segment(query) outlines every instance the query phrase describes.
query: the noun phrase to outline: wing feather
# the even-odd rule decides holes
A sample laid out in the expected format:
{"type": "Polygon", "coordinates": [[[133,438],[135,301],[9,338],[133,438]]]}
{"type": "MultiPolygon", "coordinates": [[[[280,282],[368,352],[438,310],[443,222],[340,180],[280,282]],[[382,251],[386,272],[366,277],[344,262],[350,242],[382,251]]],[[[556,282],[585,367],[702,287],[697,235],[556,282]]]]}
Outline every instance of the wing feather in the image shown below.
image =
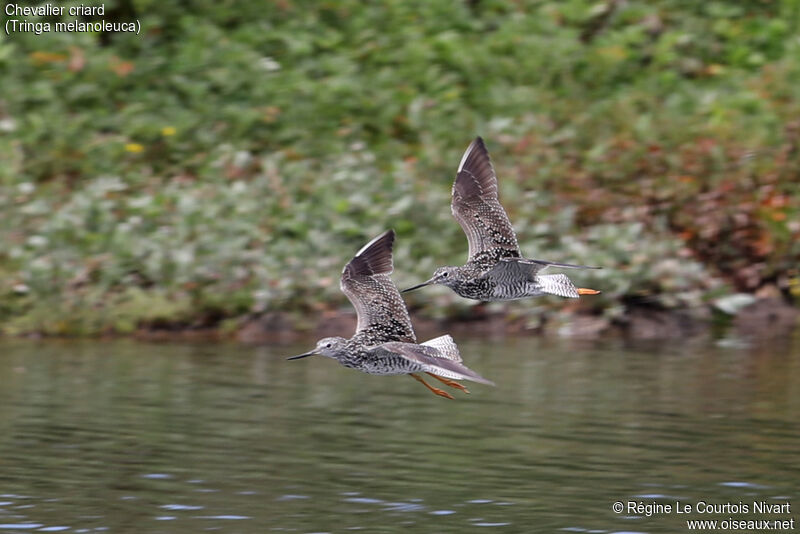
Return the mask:
{"type": "Polygon", "coordinates": [[[462,360],[460,353],[456,344],[450,335],[442,335],[444,336],[437,337],[422,343],[421,345],[433,347],[439,351],[437,357],[453,360],[460,363],[462,360]]]}
{"type": "Polygon", "coordinates": [[[421,366],[422,370],[447,378],[459,380],[467,380],[490,385],[494,385],[494,383],[475,372],[459,361],[453,359],[448,355],[444,355],[436,346],[394,342],[389,342],[380,345],[375,349],[382,349],[398,355],[421,366]]]}
{"type": "Polygon", "coordinates": [[[601,267],[589,266],[573,264],[526,258],[506,258],[501,261],[514,262],[524,264],[537,266],[536,271],[541,270],[547,267],[583,269],[601,269],[601,267]]]}
{"type": "Polygon", "coordinates": [[[387,341],[401,341],[414,343],[416,339],[406,307],[399,292],[389,276],[393,272],[392,251],[395,234],[393,230],[389,230],[367,243],[344,268],[340,283],[341,289],[356,309],[358,319],[355,337],[368,344],[376,344],[387,341]]]}
{"type": "Polygon", "coordinates": [[[478,254],[490,251],[498,257],[517,257],[521,255],[514,231],[507,214],[499,202],[498,193],[497,178],[487,150],[481,137],[477,137],[466,150],[459,165],[452,191],[451,212],[467,236],[469,247],[469,260],[474,259],[478,254]]]}

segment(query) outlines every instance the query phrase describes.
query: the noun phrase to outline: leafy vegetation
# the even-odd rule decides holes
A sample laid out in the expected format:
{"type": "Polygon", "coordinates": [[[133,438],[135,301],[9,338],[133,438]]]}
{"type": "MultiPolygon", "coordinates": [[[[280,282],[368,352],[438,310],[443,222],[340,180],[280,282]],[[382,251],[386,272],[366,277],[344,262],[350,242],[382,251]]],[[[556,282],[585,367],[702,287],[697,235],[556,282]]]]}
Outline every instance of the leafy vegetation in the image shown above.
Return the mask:
{"type": "MultiPolygon", "coordinates": [[[[142,34],[17,33],[0,38],[0,324],[6,333],[90,334],[152,326],[207,326],[228,318],[272,310],[321,310],[343,304],[337,280],[342,265],[368,238],[391,226],[398,231],[395,280],[401,285],[425,279],[436,265],[461,263],[467,247],[462,232],[449,214],[449,187],[461,153],[475,134],[486,139],[501,181],[501,194],[527,255],[604,266],[601,272],[577,273],[582,285],[604,289],[604,295],[578,304],[614,317],[632,306],[701,307],[725,294],[770,289],[798,299],[800,246],[800,1],[712,2],[659,1],[465,2],[386,1],[372,6],[357,1],[196,2],[191,10],[167,3],[119,0],[106,3],[109,18],[141,20],[142,34]]],[[[422,314],[460,314],[472,305],[435,290],[408,299],[422,314]]],[[[564,301],[539,300],[513,304],[520,313],[539,313],[543,306],[565,307],[564,301]]]]}

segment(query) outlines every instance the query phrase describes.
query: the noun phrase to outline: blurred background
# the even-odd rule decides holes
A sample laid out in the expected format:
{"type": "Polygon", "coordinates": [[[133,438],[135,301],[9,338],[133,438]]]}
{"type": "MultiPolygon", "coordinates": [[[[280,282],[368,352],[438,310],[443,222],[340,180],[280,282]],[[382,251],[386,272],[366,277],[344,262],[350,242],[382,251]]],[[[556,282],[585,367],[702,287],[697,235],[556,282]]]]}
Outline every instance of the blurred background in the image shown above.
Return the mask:
{"type": "MultiPolygon", "coordinates": [[[[746,310],[781,319],[761,322],[793,326],[800,297],[800,34],[800,1],[791,0],[693,2],[680,0],[383,2],[369,5],[358,1],[171,2],[116,0],[105,2],[105,15],[84,20],[141,21],[141,33],[14,33],[0,37],[0,329],[7,334],[89,335],[154,330],[213,329],[250,338],[271,330],[310,330],[338,313],[353,314],[337,285],[341,267],[363,243],[388,227],[397,230],[394,279],[400,287],[427,279],[436,266],[464,263],[467,241],[449,211],[450,188],[460,156],[475,135],[484,136],[500,179],[500,193],[526,256],[604,267],[601,271],[572,273],[577,284],[604,292],[577,302],[548,298],[478,307],[440,287],[410,294],[407,300],[420,321],[504,317],[503,328],[594,335],[618,329],[640,336],[676,335],[699,323],[723,328],[746,310]]],[[[60,18],[16,17],[40,23],[60,18]]]]}
{"type": "MultiPolygon", "coordinates": [[[[670,533],[686,531],[685,519],[798,520],[796,512],[758,514],[753,501],[785,509],[798,502],[800,431],[800,336],[794,335],[800,298],[800,0],[330,1],[108,0],[95,20],[141,23],[141,33],[0,33],[0,334],[0,532],[347,532],[605,532],[670,533]],[[394,281],[403,288],[427,279],[436,266],[463,264],[467,241],[450,213],[450,189],[462,153],[477,134],[485,139],[500,179],[500,194],[526,256],[604,267],[570,273],[577,285],[603,290],[602,295],[572,300],[548,297],[481,306],[436,286],[406,297],[421,340],[452,332],[468,365],[498,386],[475,385],[452,402],[434,396],[409,378],[367,376],[320,357],[287,363],[286,356],[307,351],[321,335],[351,335],[356,315],[338,288],[341,268],[365,242],[391,226],[397,231],[394,281]],[[747,502],[749,513],[673,515],[612,512],[617,501],[652,504],[747,502]],[[63,339],[117,334],[168,338],[170,344],[138,339],[63,339]]],[[[57,22],[55,18],[29,16],[27,23],[57,22]]]]}

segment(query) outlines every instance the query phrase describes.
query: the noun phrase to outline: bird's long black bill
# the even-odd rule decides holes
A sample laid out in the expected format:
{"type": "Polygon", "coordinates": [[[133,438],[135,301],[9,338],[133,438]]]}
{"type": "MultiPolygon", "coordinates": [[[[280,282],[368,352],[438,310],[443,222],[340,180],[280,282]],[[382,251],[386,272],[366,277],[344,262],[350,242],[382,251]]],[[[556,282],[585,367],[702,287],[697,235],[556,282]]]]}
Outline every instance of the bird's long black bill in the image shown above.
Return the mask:
{"type": "Polygon", "coordinates": [[[303,358],[314,355],[316,353],[313,351],[309,351],[309,352],[301,354],[287,358],[287,360],[294,360],[303,358]]]}
{"type": "Polygon", "coordinates": [[[411,287],[403,290],[402,289],[401,293],[409,292],[426,286],[430,284],[430,281],[429,281],[411,287]]]}

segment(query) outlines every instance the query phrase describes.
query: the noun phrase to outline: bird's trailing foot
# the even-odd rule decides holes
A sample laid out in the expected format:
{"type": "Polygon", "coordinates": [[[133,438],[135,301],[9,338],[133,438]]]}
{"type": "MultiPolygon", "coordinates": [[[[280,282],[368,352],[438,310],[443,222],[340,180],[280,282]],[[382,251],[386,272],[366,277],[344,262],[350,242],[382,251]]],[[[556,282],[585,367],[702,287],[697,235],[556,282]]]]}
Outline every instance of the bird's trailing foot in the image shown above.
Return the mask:
{"type": "Polygon", "coordinates": [[[601,293],[601,291],[592,289],[584,288],[577,288],[578,294],[581,295],[596,295],[601,293]]]}
{"type": "Polygon", "coordinates": [[[416,374],[412,373],[408,375],[420,382],[434,394],[454,401],[454,397],[447,392],[443,390],[434,387],[425,382],[423,378],[416,374]]]}
{"type": "Polygon", "coordinates": [[[446,385],[459,390],[467,394],[471,392],[463,385],[455,381],[427,372],[428,375],[440,381],[446,385]]]}

